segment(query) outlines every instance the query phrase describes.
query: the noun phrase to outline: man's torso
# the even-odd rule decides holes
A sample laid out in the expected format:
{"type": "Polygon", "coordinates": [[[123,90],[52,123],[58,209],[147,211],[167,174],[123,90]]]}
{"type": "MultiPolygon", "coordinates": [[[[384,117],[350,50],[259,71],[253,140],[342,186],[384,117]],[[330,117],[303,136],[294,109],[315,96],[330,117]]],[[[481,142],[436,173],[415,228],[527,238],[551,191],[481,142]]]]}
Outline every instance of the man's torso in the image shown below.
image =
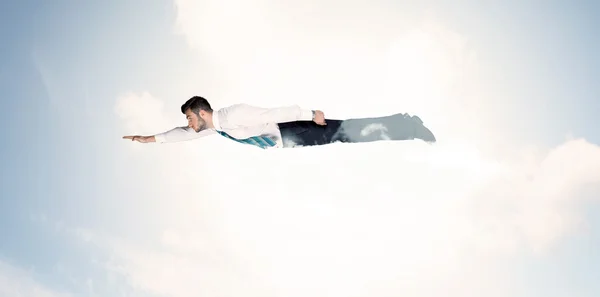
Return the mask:
{"type": "Polygon", "coordinates": [[[252,137],[265,135],[272,139],[276,144],[275,148],[283,147],[282,136],[277,123],[269,123],[250,125],[246,125],[234,124],[237,123],[243,123],[244,114],[241,112],[232,112],[232,107],[229,107],[220,109],[214,112],[213,121],[216,130],[222,131],[235,138],[240,139],[244,139],[252,137]]]}

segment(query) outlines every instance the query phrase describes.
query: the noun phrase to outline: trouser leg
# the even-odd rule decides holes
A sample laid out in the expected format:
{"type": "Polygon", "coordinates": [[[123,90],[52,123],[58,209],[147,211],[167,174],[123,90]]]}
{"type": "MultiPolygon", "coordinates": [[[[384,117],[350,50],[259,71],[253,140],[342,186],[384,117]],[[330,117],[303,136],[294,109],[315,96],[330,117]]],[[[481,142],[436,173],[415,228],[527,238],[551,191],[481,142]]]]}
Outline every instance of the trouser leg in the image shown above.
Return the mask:
{"type": "Polygon", "coordinates": [[[436,142],[435,136],[428,128],[424,126],[422,120],[418,117],[400,113],[388,116],[369,118],[361,118],[344,120],[340,125],[338,133],[349,142],[367,142],[383,140],[408,140],[419,139],[428,142],[436,142]]]}
{"type": "Polygon", "coordinates": [[[355,143],[388,140],[406,140],[419,139],[429,142],[435,142],[436,140],[432,132],[424,126],[422,121],[417,117],[404,114],[396,114],[391,116],[367,118],[360,118],[343,120],[327,119],[327,125],[323,126],[317,124],[311,121],[299,121],[278,124],[280,129],[285,147],[321,145],[337,142],[355,143]]]}
{"type": "Polygon", "coordinates": [[[337,137],[339,129],[343,121],[341,120],[327,119],[327,125],[322,126],[317,124],[312,121],[299,121],[283,123],[278,124],[282,137],[284,147],[307,146],[328,144],[337,141],[345,141],[337,137]]]}

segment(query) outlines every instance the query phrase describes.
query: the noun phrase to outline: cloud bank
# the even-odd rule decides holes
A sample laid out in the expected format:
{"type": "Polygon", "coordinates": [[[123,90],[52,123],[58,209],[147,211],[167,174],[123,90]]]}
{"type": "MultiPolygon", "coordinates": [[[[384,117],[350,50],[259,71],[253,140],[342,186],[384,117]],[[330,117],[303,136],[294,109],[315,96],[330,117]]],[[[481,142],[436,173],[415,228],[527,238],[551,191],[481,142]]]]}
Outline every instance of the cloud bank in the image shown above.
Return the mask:
{"type": "MultiPolygon", "coordinates": [[[[153,163],[139,172],[140,179],[146,170],[168,171],[160,186],[161,196],[145,198],[160,209],[174,210],[152,217],[135,217],[139,220],[163,220],[165,228],[154,229],[154,246],[124,239],[106,238],[101,240],[103,246],[115,255],[110,271],[128,280],[133,288],[166,296],[193,296],[209,294],[224,296],[391,296],[403,295],[414,296],[498,296],[515,295],[521,290],[512,277],[516,257],[523,253],[544,257],[566,236],[581,230],[585,223],[582,209],[589,200],[580,191],[589,185],[600,186],[600,147],[580,139],[570,140],[550,150],[525,153],[512,159],[488,158],[471,145],[438,143],[434,147],[418,141],[346,145],[342,144],[265,152],[217,138],[184,143],[162,145],[151,154],[135,147],[141,163],[153,163]]],[[[145,123],[142,119],[131,114],[124,122],[145,123]]],[[[122,100],[135,100],[130,96],[122,100]]]]}
{"type": "MultiPolygon", "coordinates": [[[[136,290],[167,296],[517,296],[525,290],[515,278],[516,258],[523,253],[545,258],[567,235],[580,231],[585,221],[582,210],[589,197],[581,193],[586,186],[600,186],[600,147],[577,138],[545,151],[530,151],[511,146],[510,153],[485,150],[494,139],[515,131],[509,124],[496,125],[486,122],[487,107],[480,95],[476,54],[464,37],[436,23],[400,21],[384,4],[366,7],[332,1],[291,4],[177,0],[177,31],[212,64],[206,69],[227,82],[227,87],[218,84],[199,91],[219,106],[243,101],[267,107],[301,102],[306,108],[319,107],[332,117],[346,117],[406,112],[418,114],[441,140],[434,147],[418,141],[311,147],[263,152],[217,137],[186,143],[159,145],[133,143],[130,152],[140,170],[130,177],[141,182],[146,176],[163,172],[161,181],[144,194],[144,202],[161,211],[152,215],[136,213],[135,220],[153,222],[149,237],[143,240],[96,236],[97,243],[113,255],[105,267],[136,290]]],[[[166,102],[147,93],[131,93],[117,99],[117,112],[126,128],[151,133],[172,128],[176,121],[162,106],[170,106],[175,112],[185,98],[166,102]]]]}
{"type": "MultiPolygon", "coordinates": [[[[119,269],[115,271],[138,289],[167,296],[192,296],[212,294],[222,296],[384,296],[482,296],[513,296],[521,290],[513,278],[516,257],[522,253],[545,257],[566,236],[579,231],[585,222],[582,209],[587,201],[580,191],[588,184],[600,186],[600,148],[583,140],[573,140],[536,157],[537,161],[524,170],[521,159],[512,163],[484,158],[464,148],[443,145],[431,146],[417,142],[348,146],[340,145],[263,153],[255,153],[245,147],[224,145],[230,156],[249,154],[250,158],[215,155],[210,160],[190,153],[185,164],[197,168],[197,175],[174,175],[164,180],[165,196],[149,199],[170,209],[175,205],[187,209],[170,218],[163,228],[153,229],[155,246],[119,239],[119,244],[112,243],[115,239],[106,239],[105,246],[114,253],[119,269]],[[280,164],[276,167],[261,169],[263,164],[280,164]],[[188,190],[185,196],[177,191],[182,187],[188,190]],[[205,168],[213,174],[205,174],[205,168]]],[[[189,145],[199,152],[206,143],[189,145]]],[[[167,157],[154,164],[160,170],[167,157]]],[[[184,146],[175,144],[176,150],[185,150],[184,146]]]]}

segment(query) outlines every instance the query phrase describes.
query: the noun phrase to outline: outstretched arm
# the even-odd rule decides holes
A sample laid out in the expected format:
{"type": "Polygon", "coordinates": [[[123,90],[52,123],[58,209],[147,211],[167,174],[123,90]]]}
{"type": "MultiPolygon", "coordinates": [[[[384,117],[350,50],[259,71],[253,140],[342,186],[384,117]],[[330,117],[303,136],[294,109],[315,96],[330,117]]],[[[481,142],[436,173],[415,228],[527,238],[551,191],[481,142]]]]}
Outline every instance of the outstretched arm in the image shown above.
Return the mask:
{"type": "Polygon", "coordinates": [[[199,132],[195,132],[192,128],[186,127],[177,127],[168,131],[160,133],[155,135],[149,136],[142,136],[138,135],[132,136],[124,136],[123,139],[129,139],[133,141],[137,141],[143,143],[154,142],[163,143],[167,143],[185,141],[191,140],[210,135],[215,133],[215,131],[211,129],[203,130],[199,132]]]}
{"type": "Polygon", "coordinates": [[[137,141],[141,143],[156,142],[156,140],[154,136],[145,136],[137,135],[134,135],[130,136],[124,136],[123,139],[130,139],[133,141],[137,141]]]}
{"type": "Polygon", "coordinates": [[[319,124],[324,125],[325,123],[323,112],[317,110],[313,112],[311,109],[304,109],[297,105],[279,107],[275,108],[266,108],[258,107],[246,104],[239,104],[231,107],[231,110],[225,111],[230,114],[229,121],[241,126],[247,126],[258,125],[266,123],[282,123],[296,121],[314,121],[319,124]]]}

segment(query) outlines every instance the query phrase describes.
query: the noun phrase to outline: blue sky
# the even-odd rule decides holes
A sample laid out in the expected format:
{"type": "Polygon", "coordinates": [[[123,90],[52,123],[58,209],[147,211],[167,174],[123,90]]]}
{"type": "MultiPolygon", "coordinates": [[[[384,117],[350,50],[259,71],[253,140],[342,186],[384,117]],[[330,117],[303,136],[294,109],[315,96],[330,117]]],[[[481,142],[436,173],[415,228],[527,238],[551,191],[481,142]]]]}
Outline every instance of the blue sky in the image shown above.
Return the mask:
{"type": "MultiPolygon", "coordinates": [[[[162,296],[161,291],[139,290],[127,278],[107,277],[106,263],[113,263],[113,250],[86,237],[126,238],[140,245],[157,246],[156,230],[177,227],[172,217],[157,218],[162,210],[175,211],[179,206],[165,206],[161,200],[174,198],[163,178],[167,175],[176,178],[178,171],[153,170],[151,164],[165,153],[157,146],[134,149],[120,137],[127,134],[161,132],[139,124],[139,131],[131,131],[115,113],[118,98],[129,92],[146,92],[164,100],[165,123],[176,123],[180,100],[206,88],[210,94],[230,94],[218,89],[237,82],[224,70],[209,55],[189,46],[185,34],[174,34],[176,11],[173,1],[105,1],[101,2],[45,1],[5,1],[0,6],[0,84],[3,132],[0,213],[0,261],[18,269],[32,272],[29,279],[53,292],[66,292],[75,296],[112,296],[125,292],[131,296],[162,296]]],[[[600,85],[596,82],[600,72],[598,21],[593,18],[600,13],[598,1],[552,2],[541,3],[464,1],[454,5],[430,2],[404,6],[393,4],[408,24],[429,15],[469,40],[468,46],[477,52],[479,75],[478,100],[485,103],[487,113],[472,125],[492,126],[503,134],[488,145],[506,143],[550,149],[564,142],[569,135],[599,144],[600,85]]],[[[541,258],[523,252],[511,258],[511,271],[526,289],[520,296],[598,296],[600,288],[593,277],[600,258],[595,252],[600,243],[598,196],[600,186],[596,179],[589,189],[582,185],[575,189],[582,199],[577,202],[588,227],[566,235],[541,258]]],[[[467,117],[471,115],[455,114],[448,117],[467,117]]],[[[331,101],[324,104],[332,107],[339,103],[331,101]]],[[[172,148],[168,154],[183,154],[172,148]]]]}

